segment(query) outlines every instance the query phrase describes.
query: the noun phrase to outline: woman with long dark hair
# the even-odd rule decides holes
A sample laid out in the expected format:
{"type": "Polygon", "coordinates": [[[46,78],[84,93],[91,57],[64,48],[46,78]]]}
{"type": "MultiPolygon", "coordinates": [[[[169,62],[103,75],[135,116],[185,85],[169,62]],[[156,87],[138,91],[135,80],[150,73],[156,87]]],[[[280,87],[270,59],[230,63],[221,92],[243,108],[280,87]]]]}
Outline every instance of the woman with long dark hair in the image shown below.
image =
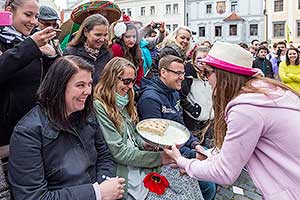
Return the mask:
{"type": "Polygon", "coordinates": [[[205,68],[207,70],[209,81],[213,89],[215,118],[214,131],[215,144],[217,152],[213,153],[208,159],[201,161],[182,157],[174,145],[171,150],[165,150],[177,163],[179,167],[184,168],[189,175],[197,179],[213,181],[220,184],[232,184],[239,176],[245,165],[254,183],[262,193],[265,199],[271,200],[276,199],[298,199],[300,192],[299,184],[300,182],[300,174],[298,170],[300,162],[300,151],[299,153],[300,139],[299,131],[300,129],[300,104],[299,93],[292,92],[288,87],[277,81],[271,79],[258,76],[259,72],[254,68],[252,68],[252,55],[238,45],[220,42],[216,42],[206,57],[202,61],[206,63],[205,68]]]}
{"type": "Polygon", "coordinates": [[[114,24],[112,24],[112,33],[111,50],[114,58],[115,57],[122,57],[132,62],[133,63],[137,70],[137,79],[136,84],[139,85],[141,80],[144,75],[143,67],[142,65],[143,63],[141,51],[139,43],[138,35],[138,31],[134,23],[130,22],[131,21],[127,22],[120,21],[122,22],[117,22],[114,24]]]}
{"type": "Polygon", "coordinates": [[[21,119],[15,128],[11,139],[9,161],[8,168],[9,180],[14,198],[19,199],[34,200],[38,199],[53,200],[72,200],[76,199],[81,200],[122,199],[124,178],[113,178],[115,175],[115,165],[109,150],[104,140],[99,124],[98,124],[93,111],[92,96],[92,77],[93,67],[84,60],[76,56],[66,56],[58,59],[50,68],[38,91],[38,98],[39,104],[36,106],[21,119]]]}

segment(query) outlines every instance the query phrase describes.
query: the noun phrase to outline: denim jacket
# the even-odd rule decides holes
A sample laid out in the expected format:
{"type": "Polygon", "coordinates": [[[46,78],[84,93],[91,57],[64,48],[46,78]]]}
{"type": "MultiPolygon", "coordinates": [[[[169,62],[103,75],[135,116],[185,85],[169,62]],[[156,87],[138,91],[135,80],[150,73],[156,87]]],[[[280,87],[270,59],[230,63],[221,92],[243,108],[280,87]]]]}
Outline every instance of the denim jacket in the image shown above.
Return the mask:
{"type": "Polygon", "coordinates": [[[15,128],[11,139],[10,148],[10,154],[8,167],[9,179],[11,185],[14,198],[18,199],[35,200],[39,199],[54,200],[95,200],[96,198],[92,184],[96,182],[101,183],[105,176],[111,177],[115,175],[115,166],[95,116],[90,116],[85,124],[79,126],[73,127],[74,131],[70,132],[58,129],[50,122],[40,106],[36,106],[26,115],[21,120],[15,128]]]}

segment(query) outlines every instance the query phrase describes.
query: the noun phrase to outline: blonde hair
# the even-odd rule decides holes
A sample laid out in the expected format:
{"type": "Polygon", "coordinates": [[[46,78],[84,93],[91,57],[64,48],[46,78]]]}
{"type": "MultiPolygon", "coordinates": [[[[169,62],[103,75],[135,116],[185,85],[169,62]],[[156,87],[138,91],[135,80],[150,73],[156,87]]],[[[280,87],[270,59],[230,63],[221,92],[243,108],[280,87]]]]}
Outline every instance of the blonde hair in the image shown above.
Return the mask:
{"type": "Polygon", "coordinates": [[[207,79],[204,75],[204,71],[199,69],[196,65],[198,64],[195,61],[195,59],[198,53],[201,52],[207,52],[207,54],[210,50],[211,49],[206,46],[202,45],[199,46],[194,49],[191,57],[192,57],[190,61],[188,62],[191,63],[197,74],[197,77],[204,80],[207,79]]]}
{"type": "Polygon", "coordinates": [[[213,104],[215,113],[214,130],[214,141],[215,145],[219,150],[222,147],[227,130],[227,125],[225,121],[225,109],[228,103],[236,97],[241,94],[246,93],[260,93],[268,96],[268,91],[265,90],[267,89],[255,87],[252,83],[256,80],[261,80],[267,83],[276,87],[281,88],[285,90],[290,90],[297,95],[300,95],[293,91],[288,87],[281,83],[275,80],[269,78],[261,77],[252,77],[240,75],[232,73],[215,68],[214,67],[216,75],[216,86],[213,92],[213,104]]]}
{"type": "MultiPolygon", "coordinates": [[[[100,80],[95,87],[94,94],[94,99],[100,101],[104,106],[106,112],[111,120],[120,132],[122,128],[122,118],[120,113],[116,105],[116,95],[115,95],[117,88],[118,77],[122,76],[126,67],[130,67],[134,70],[136,75],[136,68],[131,62],[124,58],[119,57],[115,57],[110,60],[105,66],[102,72],[100,80]]],[[[138,120],[136,109],[134,105],[134,89],[128,90],[129,102],[126,107],[125,107],[132,121],[136,123],[138,120]]]]}
{"type": "MultiPolygon", "coordinates": [[[[18,7],[22,7],[24,4],[26,0],[7,0],[5,2],[4,8],[6,9],[7,7],[11,7],[11,8],[14,12],[18,7]]],[[[39,2],[39,0],[34,0],[37,2],[39,2]]],[[[27,0],[28,1],[30,0],[27,0]]]]}
{"type": "MultiPolygon", "coordinates": [[[[192,38],[192,32],[190,28],[186,26],[181,26],[177,28],[164,39],[161,44],[161,48],[165,47],[166,46],[167,46],[172,43],[176,43],[176,37],[177,37],[180,30],[184,30],[188,32],[189,32],[189,33],[192,38]]],[[[190,50],[191,46],[191,39],[188,46],[184,51],[186,53],[190,50]]]]}

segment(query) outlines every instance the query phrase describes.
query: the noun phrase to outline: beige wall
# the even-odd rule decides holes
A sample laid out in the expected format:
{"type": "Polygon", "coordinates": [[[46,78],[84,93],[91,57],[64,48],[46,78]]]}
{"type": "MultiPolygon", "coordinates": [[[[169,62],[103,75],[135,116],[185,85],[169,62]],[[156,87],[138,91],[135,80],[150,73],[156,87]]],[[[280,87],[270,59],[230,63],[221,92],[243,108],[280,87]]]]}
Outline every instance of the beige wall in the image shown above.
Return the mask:
{"type": "Polygon", "coordinates": [[[290,40],[294,42],[294,46],[296,46],[300,45],[300,37],[297,37],[297,25],[296,21],[299,20],[300,22],[300,11],[298,8],[298,0],[284,0],[284,10],[281,12],[274,12],[274,0],[266,0],[266,5],[268,16],[268,37],[271,41],[271,43],[277,42],[279,41],[286,40],[287,38],[287,29],[286,31],[287,26],[285,25],[285,36],[283,37],[278,37],[274,38],[273,27],[273,22],[279,21],[283,21],[287,24],[289,28],[291,33],[290,36],[290,40]]]}

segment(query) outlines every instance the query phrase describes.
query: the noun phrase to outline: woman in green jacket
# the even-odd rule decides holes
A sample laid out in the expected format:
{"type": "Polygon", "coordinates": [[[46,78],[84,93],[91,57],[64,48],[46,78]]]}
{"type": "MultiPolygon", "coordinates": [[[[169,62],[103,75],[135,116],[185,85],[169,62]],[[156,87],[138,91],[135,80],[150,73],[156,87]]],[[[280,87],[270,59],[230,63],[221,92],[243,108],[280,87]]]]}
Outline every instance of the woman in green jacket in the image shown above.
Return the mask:
{"type": "Polygon", "coordinates": [[[94,104],[97,114],[97,118],[102,129],[104,137],[112,154],[114,159],[117,164],[117,175],[126,178],[126,190],[124,196],[125,199],[136,199],[140,200],[149,199],[162,199],[166,200],[185,199],[202,199],[202,194],[196,181],[185,175],[179,177],[179,171],[166,166],[160,168],[158,167],[174,162],[163,152],[155,151],[155,148],[143,141],[136,132],[135,126],[138,121],[137,113],[134,104],[134,93],[133,88],[136,78],[136,68],[131,62],[123,58],[116,57],[107,63],[102,73],[102,78],[96,86],[94,93],[94,104]],[[143,180],[146,175],[153,171],[160,172],[168,179],[170,186],[163,195],[160,196],[150,192],[143,184],[143,180]]]}

